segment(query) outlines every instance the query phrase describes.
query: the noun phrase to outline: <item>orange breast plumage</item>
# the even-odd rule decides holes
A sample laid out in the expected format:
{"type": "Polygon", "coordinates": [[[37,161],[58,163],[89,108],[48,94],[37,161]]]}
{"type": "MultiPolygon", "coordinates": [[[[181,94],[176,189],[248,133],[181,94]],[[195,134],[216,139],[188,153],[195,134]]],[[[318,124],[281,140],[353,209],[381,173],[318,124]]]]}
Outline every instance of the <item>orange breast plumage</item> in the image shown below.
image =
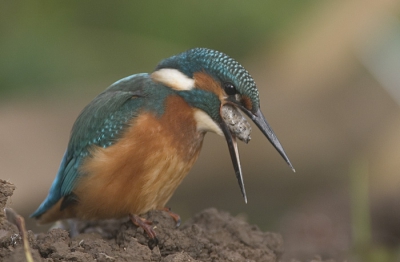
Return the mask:
{"type": "Polygon", "coordinates": [[[193,110],[180,96],[172,96],[166,99],[164,115],[158,117],[150,113],[144,113],[133,119],[123,136],[113,145],[107,148],[95,147],[91,148],[91,154],[83,163],[80,170],[85,175],[79,178],[77,185],[73,192],[79,199],[78,203],[69,206],[60,212],[58,204],[41,217],[42,222],[52,221],[64,218],[73,217],[84,219],[99,219],[123,217],[129,214],[142,214],[153,209],[163,208],[177,187],[189,171],[198,157],[205,134],[197,131],[196,122],[193,116],[193,110]]]}

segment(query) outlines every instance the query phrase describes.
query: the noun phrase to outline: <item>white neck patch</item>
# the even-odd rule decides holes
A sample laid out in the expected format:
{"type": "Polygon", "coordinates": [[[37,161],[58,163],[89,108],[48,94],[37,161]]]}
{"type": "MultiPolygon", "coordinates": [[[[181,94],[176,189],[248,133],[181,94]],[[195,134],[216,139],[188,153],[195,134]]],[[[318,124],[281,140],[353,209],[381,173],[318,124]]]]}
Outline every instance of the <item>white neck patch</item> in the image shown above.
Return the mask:
{"type": "Polygon", "coordinates": [[[208,132],[212,132],[217,134],[223,136],[223,132],[219,126],[214,122],[208,114],[203,111],[199,109],[194,109],[194,118],[196,122],[197,127],[197,131],[208,132]]]}
{"type": "Polygon", "coordinates": [[[161,83],[172,88],[172,89],[180,91],[190,90],[194,88],[194,85],[195,81],[184,74],[178,70],[177,69],[163,68],[152,73],[151,76],[153,80],[161,83]]]}

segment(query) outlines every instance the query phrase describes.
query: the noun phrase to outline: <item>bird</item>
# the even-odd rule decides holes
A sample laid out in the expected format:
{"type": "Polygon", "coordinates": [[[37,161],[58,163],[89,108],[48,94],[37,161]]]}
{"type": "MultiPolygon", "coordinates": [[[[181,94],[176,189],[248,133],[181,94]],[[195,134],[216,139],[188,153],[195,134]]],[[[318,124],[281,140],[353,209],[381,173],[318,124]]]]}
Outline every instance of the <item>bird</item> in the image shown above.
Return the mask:
{"type": "Polygon", "coordinates": [[[247,70],[235,60],[224,53],[206,48],[194,48],[160,61],[152,73],[140,73],[129,76],[115,82],[96,97],[83,109],[73,125],[68,145],[55,178],[44,201],[31,216],[41,224],[67,219],[98,220],[113,218],[129,217],[135,225],[143,228],[156,246],[158,240],[151,223],[140,216],[151,210],[160,209],[169,212],[178,224],[180,217],[165,206],[178,186],[189,172],[199,155],[205,134],[210,131],[226,138],[236,177],[243,196],[247,203],[236,138],[248,142],[250,128],[241,112],[254,122],[291,168],[294,169],[282,146],[261,111],[259,93],[254,80],[247,70]]]}

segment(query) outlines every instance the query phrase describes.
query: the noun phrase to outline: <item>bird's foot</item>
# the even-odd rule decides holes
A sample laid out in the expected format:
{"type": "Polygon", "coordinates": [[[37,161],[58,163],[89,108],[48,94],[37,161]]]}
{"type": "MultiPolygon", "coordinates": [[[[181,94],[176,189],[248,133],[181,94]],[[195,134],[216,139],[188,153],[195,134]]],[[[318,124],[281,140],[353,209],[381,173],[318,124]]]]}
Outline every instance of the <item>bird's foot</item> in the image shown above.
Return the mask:
{"type": "Polygon", "coordinates": [[[158,245],[158,240],[156,236],[156,234],[152,225],[152,222],[140,217],[137,215],[129,215],[130,218],[134,225],[143,228],[143,229],[147,234],[150,239],[148,242],[148,245],[151,250],[156,246],[158,245]]]}
{"type": "Polygon", "coordinates": [[[181,223],[181,219],[179,215],[171,211],[171,208],[167,207],[163,207],[165,208],[160,209],[166,212],[173,218],[176,223],[176,227],[179,227],[181,223]]]}

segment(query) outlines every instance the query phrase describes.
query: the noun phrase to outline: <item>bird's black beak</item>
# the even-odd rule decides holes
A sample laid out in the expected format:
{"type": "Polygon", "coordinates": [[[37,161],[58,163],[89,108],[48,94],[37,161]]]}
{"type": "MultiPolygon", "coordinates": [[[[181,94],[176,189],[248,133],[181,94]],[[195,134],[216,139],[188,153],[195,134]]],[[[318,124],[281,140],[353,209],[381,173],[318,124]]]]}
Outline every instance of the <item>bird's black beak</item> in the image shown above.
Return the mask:
{"type": "Polygon", "coordinates": [[[283,158],[292,170],[294,172],[296,171],[295,170],[278,139],[270,126],[266,120],[263,114],[260,109],[260,107],[254,114],[250,111],[244,108],[245,107],[240,107],[243,112],[257,125],[260,130],[267,138],[274,147],[283,158]]]}
{"type": "MultiPolygon", "coordinates": [[[[270,142],[284,159],[291,169],[295,172],[295,170],[278,139],[270,126],[266,120],[260,109],[259,109],[254,113],[237,103],[230,101],[226,101],[229,103],[239,108],[257,125],[260,130],[267,138],[270,142]]],[[[236,139],[236,135],[232,134],[225,122],[221,120],[220,125],[227,142],[235,172],[241,191],[246,203],[247,203],[247,198],[244,185],[240,162],[239,154],[236,139]]]]}
{"type": "Polygon", "coordinates": [[[228,146],[231,158],[234,168],[237,179],[243,196],[245,201],[246,204],[247,202],[247,198],[244,185],[239,155],[236,138],[235,135],[233,135],[224,121],[220,121],[220,126],[226,139],[228,146]]]}

